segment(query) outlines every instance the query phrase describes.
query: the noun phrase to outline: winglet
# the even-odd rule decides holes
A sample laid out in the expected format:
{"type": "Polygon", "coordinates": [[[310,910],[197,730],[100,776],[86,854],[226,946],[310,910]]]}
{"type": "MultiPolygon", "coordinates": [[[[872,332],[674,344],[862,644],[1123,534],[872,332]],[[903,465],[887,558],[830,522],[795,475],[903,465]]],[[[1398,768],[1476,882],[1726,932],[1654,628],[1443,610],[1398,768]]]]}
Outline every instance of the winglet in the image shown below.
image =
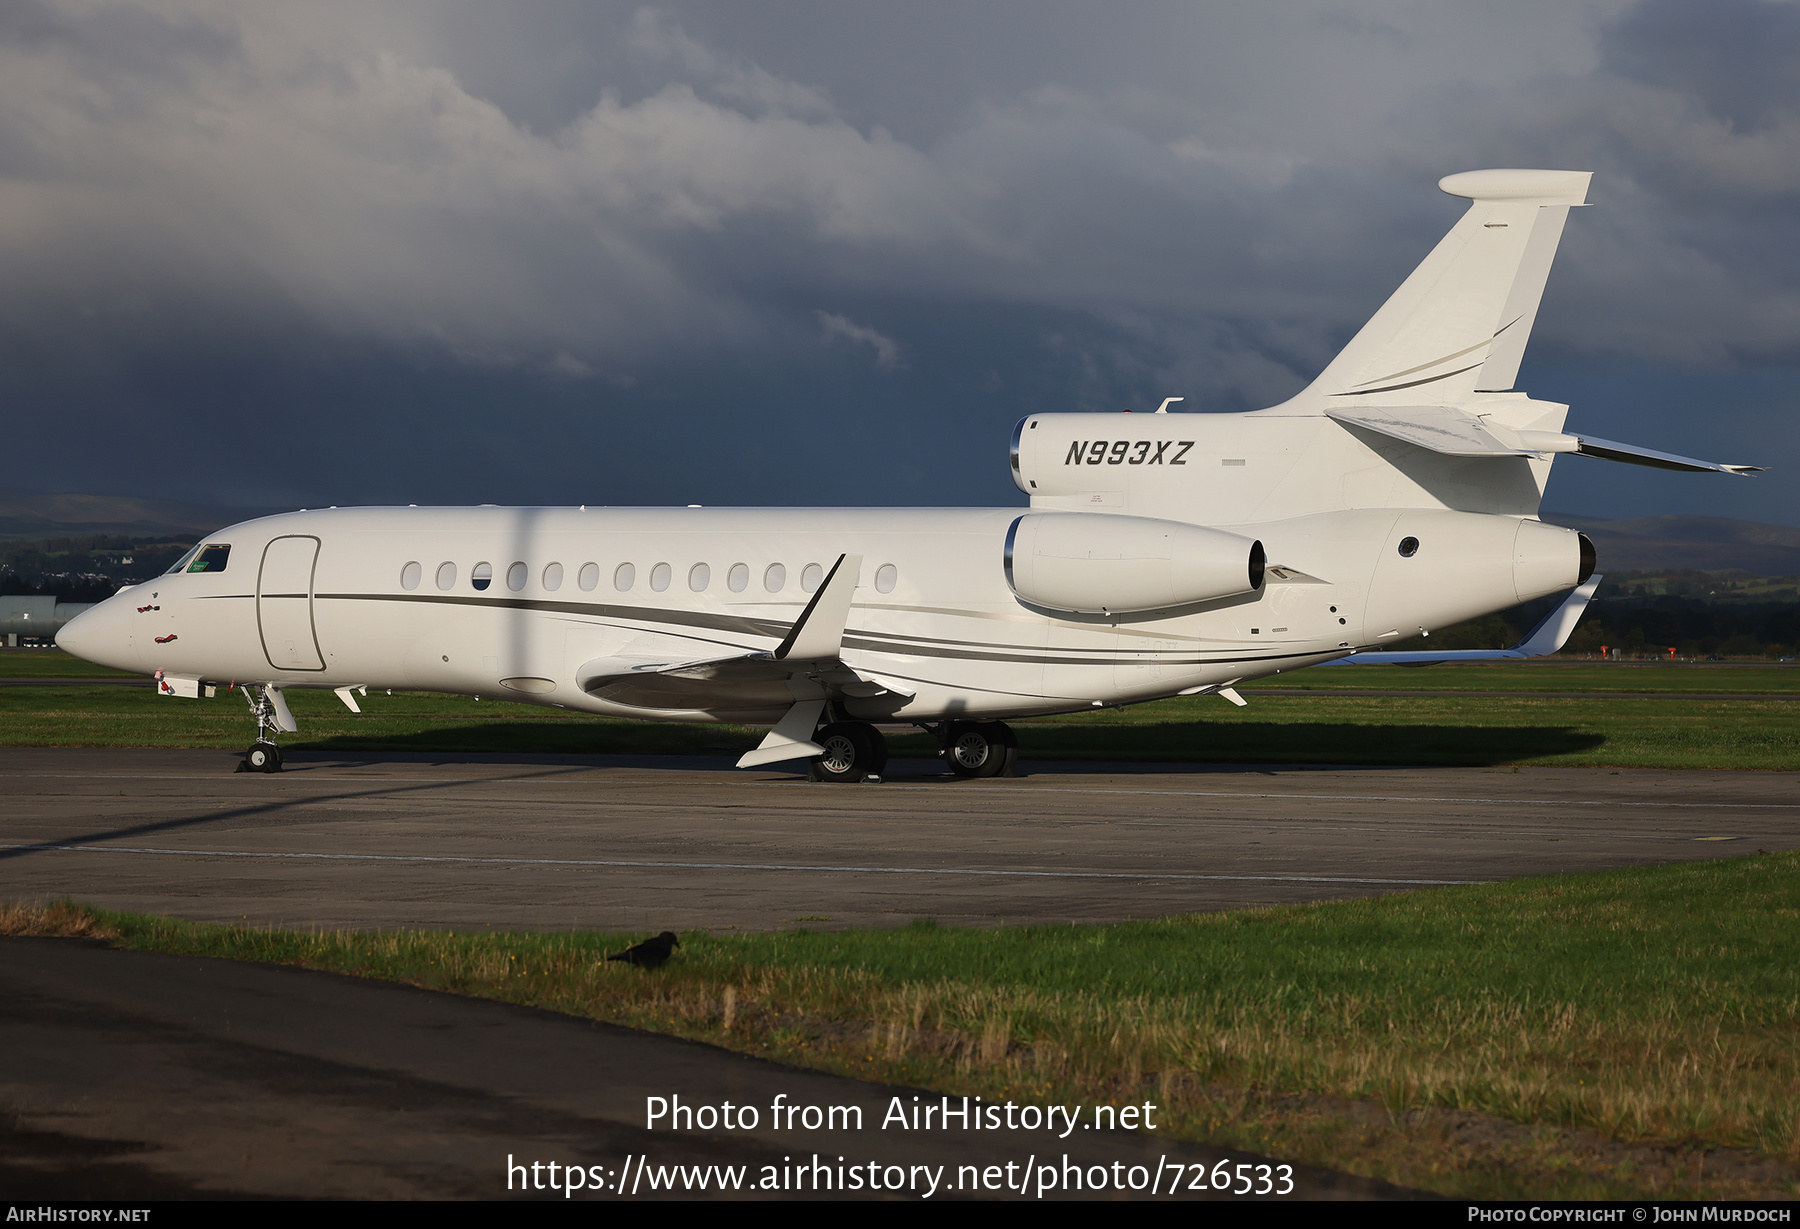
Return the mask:
{"type": "Polygon", "coordinates": [[[839,657],[848,614],[862,564],[862,556],[843,554],[838,559],[802,614],[773,655],[777,661],[833,660],[839,657]]]}

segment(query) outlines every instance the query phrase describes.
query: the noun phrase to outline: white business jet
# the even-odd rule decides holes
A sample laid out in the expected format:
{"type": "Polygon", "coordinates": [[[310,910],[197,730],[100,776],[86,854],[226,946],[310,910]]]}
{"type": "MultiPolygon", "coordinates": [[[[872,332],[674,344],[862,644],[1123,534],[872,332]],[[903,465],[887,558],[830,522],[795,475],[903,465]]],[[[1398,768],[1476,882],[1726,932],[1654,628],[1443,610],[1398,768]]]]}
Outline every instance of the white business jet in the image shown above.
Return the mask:
{"type": "Polygon", "coordinates": [[[1011,469],[1030,509],[331,508],[261,518],[212,534],[159,579],[123,591],[68,623],[57,642],[87,660],[153,675],[163,695],[198,698],[235,683],[247,696],[259,730],[244,766],[279,771],[276,732],[297,730],[284,689],[332,688],[351,709],[368,686],[457,692],[612,715],[676,721],[773,723],[740,767],[810,758],[816,779],[878,779],[887,756],[876,722],[916,724],[937,736],[951,771],[973,778],[1010,772],[1017,744],[1004,719],[1211,693],[1241,705],[1237,683],[1326,661],[1397,662],[1540,655],[1561,647],[1598,582],[1590,541],[1536,517],[1552,461],[1563,452],[1672,469],[1743,474],[1758,467],[1715,464],[1564,431],[1568,407],[1511,391],[1569,209],[1584,203],[1588,172],[1498,169],[1451,175],[1438,186],[1473,206],[1313,384],[1284,404],[1245,414],[1142,414],[1032,414],[1013,431],[1011,469]],[[1514,650],[1383,653],[1381,646],[1571,588],[1572,595],[1514,650]]]}

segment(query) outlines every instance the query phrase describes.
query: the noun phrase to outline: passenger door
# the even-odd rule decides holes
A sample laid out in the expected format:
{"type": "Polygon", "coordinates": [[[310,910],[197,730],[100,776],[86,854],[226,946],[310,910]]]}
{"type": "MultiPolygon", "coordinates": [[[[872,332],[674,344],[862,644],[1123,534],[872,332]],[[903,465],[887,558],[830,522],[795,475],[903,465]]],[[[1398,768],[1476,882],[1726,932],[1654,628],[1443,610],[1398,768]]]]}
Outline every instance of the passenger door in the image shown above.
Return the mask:
{"type": "Polygon", "coordinates": [[[310,535],[293,535],[273,539],[264,550],[258,579],[257,615],[265,653],[271,665],[278,670],[323,670],[325,666],[316,636],[312,611],[313,585],[320,540],[310,535]]]}

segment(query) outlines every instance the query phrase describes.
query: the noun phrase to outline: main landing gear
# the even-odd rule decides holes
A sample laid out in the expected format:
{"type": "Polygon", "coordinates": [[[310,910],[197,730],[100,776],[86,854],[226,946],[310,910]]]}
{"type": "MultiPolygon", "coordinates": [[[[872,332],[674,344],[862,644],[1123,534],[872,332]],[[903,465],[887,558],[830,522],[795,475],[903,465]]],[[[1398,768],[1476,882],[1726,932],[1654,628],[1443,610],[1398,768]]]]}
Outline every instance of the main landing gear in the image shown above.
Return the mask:
{"type": "Polygon", "coordinates": [[[942,748],[940,752],[953,774],[965,778],[1016,777],[1018,747],[1016,735],[1004,722],[946,722],[938,732],[942,748]]]}
{"type": "Polygon", "coordinates": [[[279,728],[275,707],[266,690],[255,685],[245,685],[242,689],[258,727],[256,740],[246,752],[236,771],[274,773],[282,771],[283,762],[281,750],[272,737],[279,728]]]}
{"type": "MultiPolygon", "coordinates": [[[[940,753],[952,773],[965,779],[1017,776],[1018,745],[1015,733],[1004,722],[964,722],[924,727],[940,740],[940,753]]],[[[826,753],[812,760],[810,780],[822,782],[855,783],[880,779],[886,769],[888,754],[885,738],[874,725],[859,721],[835,721],[821,728],[812,738],[826,753]]]]}
{"type": "Polygon", "coordinates": [[[814,736],[814,741],[824,749],[824,754],[812,760],[811,780],[840,783],[858,783],[873,777],[879,780],[886,768],[888,753],[885,737],[874,725],[858,721],[837,721],[824,726],[814,736]]]}

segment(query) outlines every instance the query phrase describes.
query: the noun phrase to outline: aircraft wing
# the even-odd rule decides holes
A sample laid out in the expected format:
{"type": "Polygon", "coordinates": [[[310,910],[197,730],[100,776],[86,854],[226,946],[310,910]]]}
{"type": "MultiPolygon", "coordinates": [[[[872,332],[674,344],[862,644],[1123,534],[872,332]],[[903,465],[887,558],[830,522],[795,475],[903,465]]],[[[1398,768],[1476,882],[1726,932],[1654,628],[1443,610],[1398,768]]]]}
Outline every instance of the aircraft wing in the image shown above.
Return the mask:
{"type": "Polygon", "coordinates": [[[799,674],[815,679],[832,692],[855,698],[871,698],[889,693],[910,697],[914,692],[897,681],[850,667],[836,659],[796,661],[777,658],[773,653],[760,652],[686,661],[638,657],[608,657],[589,663],[578,672],[577,682],[584,692],[613,702],[648,709],[765,709],[790,705],[796,700],[788,682],[799,674]]]}
{"type": "Polygon", "coordinates": [[[1764,467],[1711,462],[1589,436],[1560,432],[1515,430],[1481,416],[1450,406],[1365,406],[1352,409],[1331,408],[1326,415],[1338,422],[1382,434],[1443,455],[1466,457],[1540,457],[1548,454],[1569,453],[1628,463],[1693,472],[1721,472],[1743,477],[1764,467]]]}
{"type": "Polygon", "coordinates": [[[1425,665],[1449,662],[1515,659],[1545,656],[1556,652],[1565,644],[1604,577],[1596,574],[1576,588],[1517,644],[1509,648],[1496,650],[1405,651],[1359,653],[1324,664],[1378,665],[1425,665]]]}
{"type": "Polygon", "coordinates": [[[862,560],[861,555],[841,555],[797,621],[776,649],[693,660],[670,660],[642,657],[607,657],[588,663],[577,672],[577,685],[587,693],[612,702],[647,709],[749,711],[787,710],[759,747],[739,759],[740,768],[824,754],[810,739],[829,697],[872,698],[890,694],[909,698],[915,693],[899,682],[848,666],[841,660],[842,640],[862,560]]]}

